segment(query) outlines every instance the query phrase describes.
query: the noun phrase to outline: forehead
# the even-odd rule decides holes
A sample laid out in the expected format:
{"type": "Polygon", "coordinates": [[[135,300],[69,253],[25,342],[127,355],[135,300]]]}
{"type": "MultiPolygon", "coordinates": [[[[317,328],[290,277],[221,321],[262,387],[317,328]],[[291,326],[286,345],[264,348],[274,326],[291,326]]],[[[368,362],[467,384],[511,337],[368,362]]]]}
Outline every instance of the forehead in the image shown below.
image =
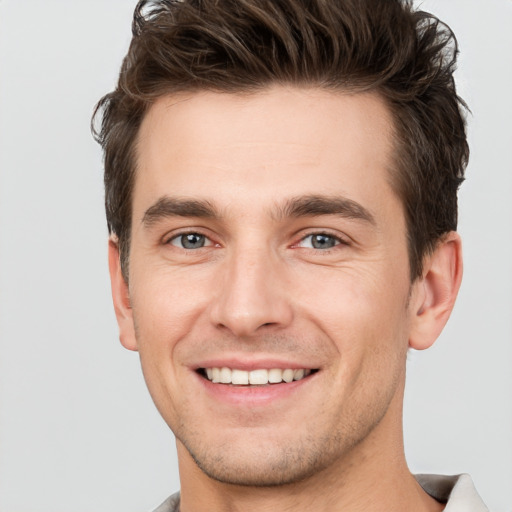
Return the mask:
{"type": "Polygon", "coordinates": [[[352,94],[315,89],[275,87],[257,93],[235,94],[209,92],[185,93],[161,97],[152,105],[142,123],[137,144],[137,171],[134,195],[134,212],[164,195],[199,197],[228,205],[237,203],[241,200],[266,207],[287,197],[303,195],[343,195],[355,200],[378,201],[392,192],[389,183],[389,171],[392,166],[392,125],[391,116],[384,102],[376,94],[352,94]],[[373,197],[365,197],[370,190],[374,192],[373,197]]]}

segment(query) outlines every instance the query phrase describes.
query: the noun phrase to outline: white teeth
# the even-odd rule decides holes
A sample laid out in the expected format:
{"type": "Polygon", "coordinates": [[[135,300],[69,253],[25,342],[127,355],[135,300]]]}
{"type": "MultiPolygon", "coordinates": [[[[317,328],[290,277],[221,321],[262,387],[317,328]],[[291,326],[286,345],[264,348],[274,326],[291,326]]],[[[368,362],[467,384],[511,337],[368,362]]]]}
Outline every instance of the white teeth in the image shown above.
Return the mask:
{"type": "Polygon", "coordinates": [[[290,369],[285,369],[282,376],[284,381],[287,383],[292,382],[293,380],[294,374],[294,370],[290,369]]]}
{"type": "Polygon", "coordinates": [[[219,367],[205,368],[206,376],[212,383],[217,383],[239,385],[258,385],[277,384],[283,382],[288,383],[300,380],[311,374],[311,369],[280,369],[276,368],[272,369],[258,369],[250,371],[246,371],[237,369],[231,369],[227,367],[217,368],[219,367]]]}
{"type": "Polygon", "coordinates": [[[249,373],[249,383],[253,385],[263,385],[268,384],[268,370],[264,369],[257,369],[259,370],[254,370],[250,372],[249,373]]]}
{"type": "Polygon", "coordinates": [[[294,375],[293,379],[295,380],[299,380],[303,378],[304,378],[304,371],[303,369],[299,369],[294,371],[294,375]]]}
{"type": "Polygon", "coordinates": [[[283,371],[280,369],[272,369],[268,371],[268,382],[271,383],[278,383],[282,382],[283,371]]]}
{"type": "Polygon", "coordinates": [[[245,385],[249,384],[249,373],[246,371],[238,370],[234,369],[231,373],[231,383],[237,385],[245,385]]]}
{"type": "Polygon", "coordinates": [[[224,367],[220,369],[220,383],[226,384],[230,384],[232,380],[232,373],[230,369],[226,367],[224,367]]]}

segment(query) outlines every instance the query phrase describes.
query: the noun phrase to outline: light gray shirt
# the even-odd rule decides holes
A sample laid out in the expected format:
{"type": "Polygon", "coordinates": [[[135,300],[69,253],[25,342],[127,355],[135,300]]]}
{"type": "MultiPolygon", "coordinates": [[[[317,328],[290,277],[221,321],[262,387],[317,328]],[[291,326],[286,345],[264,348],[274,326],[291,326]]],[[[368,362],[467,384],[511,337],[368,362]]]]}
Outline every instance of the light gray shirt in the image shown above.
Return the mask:
{"type": "MultiPolygon", "coordinates": [[[[444,512],[489,512],[488,509],[482,501],[475,488],[470,476],[466,474],[452,476],[438,475],[425,475],[416,475],[416,479],[426,492],[434,498],[442,503],[447,503],[444,512]]],[[[180,496],[176,493],[163,502],[154,512],[179,512],[180,496]]]]}
{"type": "Polygon", "coordinates": [[[415,476],[418,482],[427,493],[437,500],[447,504],[443,512],[490,512],[476,491],[471,477],[467,474],[456,475],[452,476],[440,475],[429,475],[421,474],[415,476]]]}

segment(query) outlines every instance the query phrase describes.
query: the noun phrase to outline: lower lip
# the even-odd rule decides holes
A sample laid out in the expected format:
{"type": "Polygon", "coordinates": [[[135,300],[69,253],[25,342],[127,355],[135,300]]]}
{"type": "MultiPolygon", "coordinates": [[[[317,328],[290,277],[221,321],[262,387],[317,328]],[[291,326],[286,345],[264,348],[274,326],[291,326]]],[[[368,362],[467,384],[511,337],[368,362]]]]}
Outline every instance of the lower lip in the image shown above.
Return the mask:
{"type": "Polygon", "coordinates": [[[238,386],[234,385],[213,383],[207,379],[196,373],[196,377],[204,388],[206,392],[216,400],[238,406],[264,406],[278,400],[286,399],[297,392],[302,388],[307,386],[313,380],[317,373],[312,374],[300,380],[287,383],[273,384],[257,386],[238,386]]]}

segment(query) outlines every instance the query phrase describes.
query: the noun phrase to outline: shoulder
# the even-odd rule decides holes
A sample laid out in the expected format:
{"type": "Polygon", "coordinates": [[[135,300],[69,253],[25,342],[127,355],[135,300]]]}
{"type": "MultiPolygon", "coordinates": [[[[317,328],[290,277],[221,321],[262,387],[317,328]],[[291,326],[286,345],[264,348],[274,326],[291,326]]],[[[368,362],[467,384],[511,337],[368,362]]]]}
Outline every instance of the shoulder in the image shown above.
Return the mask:
{"type": "Polygon", "coordinates": [[[179,512],[180,494],[181,493],[177,492],[165,500],[161,505],[156,508],[153,512],[179,512]]]}
{"type": "Polygon", "coordinates": [[[476,490],[470,475],[464,474],[451,476],[445,475],[432,475],[420,474],[415,476],[418,482],[427,493],[439,501],[446,504],[445,512],[489,512],[476,490]]]}

